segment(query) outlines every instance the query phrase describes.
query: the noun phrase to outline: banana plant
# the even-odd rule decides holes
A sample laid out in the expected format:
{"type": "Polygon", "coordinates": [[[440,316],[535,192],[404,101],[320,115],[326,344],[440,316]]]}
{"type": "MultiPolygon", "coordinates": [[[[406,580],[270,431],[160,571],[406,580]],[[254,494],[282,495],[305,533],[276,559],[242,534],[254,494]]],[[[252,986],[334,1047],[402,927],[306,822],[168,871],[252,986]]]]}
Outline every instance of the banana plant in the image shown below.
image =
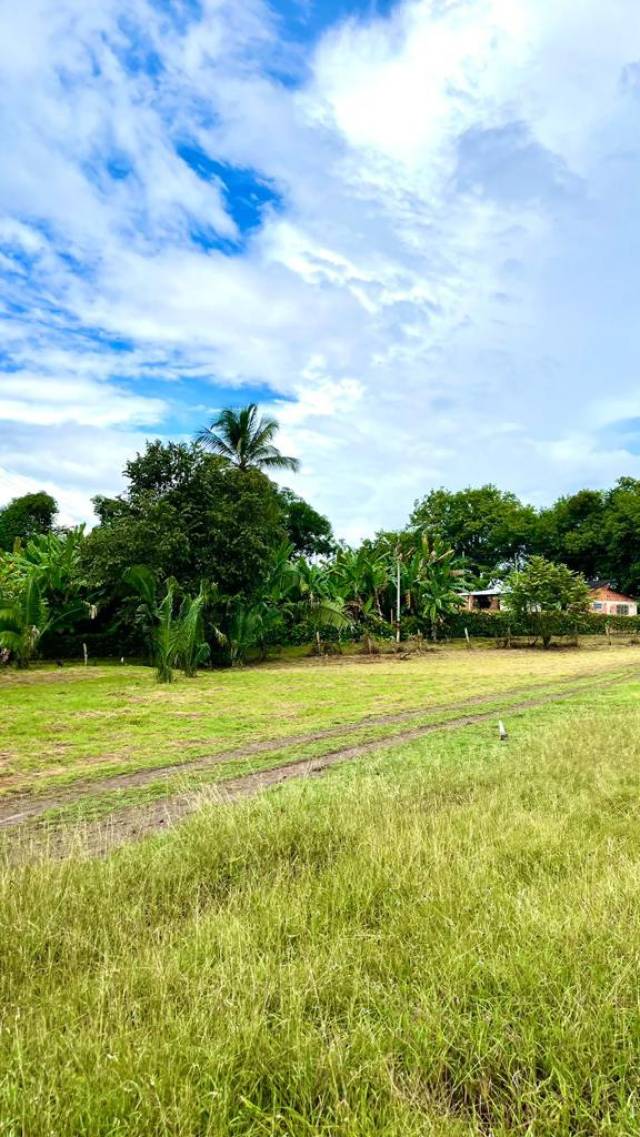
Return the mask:
{"type": "Polygon", "coordinates": [[[10,598],[0,598],[0,646],[11,653],[19,667],[27,668],[36,654],[42,637],[49,633],[71,624],[89,613],[88,605],[80,600],[72,601],[52,615],[36,576],[27,576],[19,592],[10,598]]]}
{"type": "Polygon", "coordinates": [[[437,640],[438,630],[446,618],[460,609],[462,602],[461,591],[464,586],[464,572],[455,556],[455,552],[436,539],[431,541],[425,532],[420,535],[415,552],[409,563],[410,579],[410,595],[409,606],[415,606],[422,617],[430,623],[432,639],[437,640]]]}
{"type": "Polygon", "coordinates": [[[331,627],[340,630],[350,627],[352,622],[340,597],[332,595],[332,584],[329,571],[323,566],[310,563],[303,558],[299,558],[294,567],[296,572],[296,587],[299,598],[298,605],[303,617],[315,629],[316,648],[319,654],[321,645],[321,629],[331,627]]]}

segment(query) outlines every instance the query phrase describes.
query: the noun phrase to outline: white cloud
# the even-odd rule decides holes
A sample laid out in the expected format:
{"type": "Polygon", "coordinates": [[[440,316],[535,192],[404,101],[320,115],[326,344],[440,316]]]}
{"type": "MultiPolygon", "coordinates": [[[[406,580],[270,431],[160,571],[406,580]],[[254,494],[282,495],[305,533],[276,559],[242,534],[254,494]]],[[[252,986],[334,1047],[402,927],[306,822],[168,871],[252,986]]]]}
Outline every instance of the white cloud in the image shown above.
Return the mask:
{"type": "Polygon", "coordinates": [[[72,422],[78,425],[111,426],[122,424],[145,424],[161,421],[167,405],[161,400],[132,395],[109,384],[78,378],[68,379],[55,376],[35,376],[20,371],[0,376],[0,420],[28,423],[47,426],[72,422]]]}
{"type": "MultiPolygon", "coordinates": [[[[536,500],[637,469],[636,456],[598,437],[599,429],[634,405],[640,352],[631,335],[636,301],[637,204],[631,188],[640,171],[637,138],[640,98],[622,79],[625,67],[640,57],[640,33],[635,0],[604,7],[596,0],[406,0],[387,19],[349,20],[307,49],[305,81],[286,85],[273,76],[302,63],[266,3],[209,0],[196,20],[185,5],[162,10],[144,0],[24,1],[6,29],[0,14],[0,62],[6,76],[0,120],[12,151],[0,172],[0,240],[9,304],[0,315],[0,335],[18,370],[0,378],[0,418],[28,424],[47,446],[82,447],[82,426],[102,427],[115,464],[138,424],[166,422],[179,403],[205,403],[203,379],[239,386],[267,382],[282,397],[283,448],[304,458],[297,486],[333,516],[339,532],[351,535],[403,521],[414,497],[434,484],[496,481],[536,500]],[[219,162],[252,170],[275,186],[283,199],[236,255],[193,243],[194,230],[233,240],[240,235],[219,178],[203,181],[176,154],[176,143],[191,140],[219,162]],[[130,351],[112,350],[113,338],[130,340],[130,351]],[[167,396],[147,389],[163,377],[167,396]]],[[[64,493],[88,496],[88,484],[67,470],[64,493]]],[[[107,479],[108,456],[95,471],[93,492],[107,479]]]]}

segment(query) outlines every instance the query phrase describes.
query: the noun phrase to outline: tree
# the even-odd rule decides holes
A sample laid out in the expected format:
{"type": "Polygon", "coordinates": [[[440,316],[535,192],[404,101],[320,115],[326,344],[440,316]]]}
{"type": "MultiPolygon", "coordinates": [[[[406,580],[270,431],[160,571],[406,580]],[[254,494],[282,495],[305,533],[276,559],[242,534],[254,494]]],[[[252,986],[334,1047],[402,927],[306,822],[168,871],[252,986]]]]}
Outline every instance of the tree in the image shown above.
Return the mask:
{"type": "Polygon", "coordinates": [[[464,571],[455,555],[454,550],[446,547],[439,538],[430,539],[428,534],[423,532],[417,538],[415,551],[408,563],[411,591],[416,593],[416,605],[420,616],[429,623],[433,640],[437,639],[438,631],[448,616],[455,614],[461,608],[464,571]]]}
{"type": "Polygon", "coordinates": [[[615,486],[605,494],[604,508],[603,541],[604,547],[598,561],[598,576],[611,580],[619,589],[632,595],[640,595],[640,480],[629,477],[619,478],[615,486]]]}
{"type": "Polygon", "coordinates": [[[225,641],[228,646],[229,658],[232,667],[242,666],[246,663],[249,652],[256,647],[262,647],[271,616],[274,611],[264,602],[249,604],[239,602],[233,606],[225,641]]]}
{"type": "Polygon", "coordinates": [[[295,554],[309,557],[330,555],[335,551],[336,545],[331,524],[328,518],[318,512],[304,500],[288,489],[282,489],[280,495],[288,537],[295,554]]]}
{"type": "Polygon", "coordinates": [[[119,499],[98,500],[102,521],[87,537],[82,557],[89,582],[103,596],[107,611],[117,610],[121,601],[123,572],[133,563],[145,564],[159,580],[174,577],[187,592],[196,593],[202,579],[216,581],[222,599],[241,597],[248,601],[260,590],[275,552],[287,535],[277,488],[258,470],[242,471],[221,459],[206,453],[195,445],[152,442],[124,468],[129,487],[119,499]]]}
{"type": "Polygon", "coordinates": [[[320,650],[321,632],[323,628],[346,629],[351,623],[341,598],[333,594],[330,573],[325,567],[312,564],[300,557],[294,566],[296,575],[295,586],[298,597],[298,609],[303,619],[310,625],[314,632],[318,651],[320,650]]]}
{"type": "Polygon", "coordinates": [[[411,517],[411,526],[425,530],[432,535],[438,535],[447,547],[453,549],[456,556],[464,558],[468,572],[480,582],[487,582],[490,578],[510,565],[515,566],[529,550],[536,527],[536,511],[531,507],[523,505],[513,493],[502,491],[490,484],[477,488],[467,488],[461,491],[453,492],[441,488],[430,492],[425,498],[416,502],[411,517]]]}
{"type": "Polygon", "coordinates": [[[588,579],[603,578],[611,581],[614,586],[633,595],[640,593],[640,480],[624,476],[610,489],[605,491],[584,489],[575,494],[559,498],[554,504],[540,512],[535,546],[537,551],[552,560],[566,564],[574,570],[582,572],[588,579]]]}
{"type": "Polygon", "coordinates": [[[540,511],[533,541],[535,552],[553,561],[565,564],[575,571],[581,572],[588,578],[598,577],[603,570],[603,562],[606,558],[608,546],[607,527],[607,505],[606,494],[602,491],[584,489],[573,495],[561,497],[551,506],[540,511]]]}
{"type": "Polygon", "coordinates": [[[12,499],[4,508],[0,509],[0,549],[11,550],[17,538],[27,540],[36,535],[50,532],[58,509],[55,499],[45,492],[41,491],[12,499]]]}
{"type": "Polygon", "coordinates": [[[200,590],[195,597],[185,596],[182,601],[177,622],[176,659],[187,678],[195,677],[199,668],[210,659],[210,648],[204,637],[203,609],[211,597],[211,588],[201,581],[200,590]]]}
{"type": "Polygon", "coordinates": [[[31,575],[37,579],[45,597],[52,607],[62,605],[77,597],[84,587],[82,567],[82,551],[84,540],[84,524],[66,532],[41,534],[33,537],[24,543],[17,538],[13,551],[3,558],[4,573],[13,573],[15,579],[20,581],[31,575]]]}
{"type": "Polygon", "coordinates": [[[565,565],[555,564],[540,556],[533,556],[524,569],[512,572],[508,578],[508,607],[515,617],[528,620],[541,638],[545,648],[549,648],[559,612],[578,617],[587,611],[589,592],[584,577],[572,571],[565,565]]]}
{"type": "Polygon", "coordinates": [[[275,418],[259,417],[257,405],[252,403],[238,410],[225,408],[211,425],[202,429],[196,434],[196,442],[207,450],[228,460],[242,470],[255,469],[287,469],[295,471],[299,468],[299,459],[283,456],[273,443],[280,426],[275,418]]]}
{"type": "Polygon", "coordinates": [[[367,631],[367,641],[371,647],[370,633],[376,631],[384,617],[382,605],[392,577],[392,568],[388,552],[376,549],[364,543],[358,550],[347,548],[339,550],[330,572],[336,583],[337,591],[352,619],[363,624],[367,631]]]}

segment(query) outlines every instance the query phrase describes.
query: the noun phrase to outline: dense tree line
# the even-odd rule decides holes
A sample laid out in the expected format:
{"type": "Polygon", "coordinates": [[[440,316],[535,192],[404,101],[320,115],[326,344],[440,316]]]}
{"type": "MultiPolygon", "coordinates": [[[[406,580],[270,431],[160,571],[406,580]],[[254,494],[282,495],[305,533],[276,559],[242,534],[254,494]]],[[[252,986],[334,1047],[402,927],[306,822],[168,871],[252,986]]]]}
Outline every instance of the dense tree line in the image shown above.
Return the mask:
{"type": "Polygon", "coordinates": [[[251,406],[238,412],[226,411],[191,444],[153,441],[125,466],[126,489],[117,497],[95,497],[96,525],[89,531],[56,527],[57,504],[45,493],[24,495],[0,511],[0,649],[23,665],[41,650],[55,654],[68,634],[109,645],[111,652],[152,656],[161,677],[170,678],[175,665],[189,674],[209,658],[239,664],[251,655],[264,654],[271,643],[310,641],[321,647],[326,638],[356,635],[371,647],[379,637],[398,638],[411,634],[438,637],[459,610],[462,590],[510,575],[514,614],[540,624],[540,637],[547,642],[552,624],[543,624],[543,611],[577,616],[587,606],[584,578],[603,577],[625,592],[640,593],[640,481],[623,477],[608,491],[583,490],[539,511],[491,485],[454,492],[435,488],[417,503],[404,530],[380,532],[354,549],[335,541],[330,522],[290,490],[279,488],[268,476],[269,469],[295,468],[296,460],[282,455],[274,444],[278,425],[251,406]]]}
{"type": "Polygon", "coordinates": [[[562,496],[552,505],[538,510],[521,502],[514,494],[502,491],[491,485],[454,492],[442,489],[434,490],[415,505],[410,522],[435,532],[463,558],[469,574],[478,585],[487,584],[490,579],[524,563],[527,558],[537,555],[562,564],[590,579],[606,579],[622,591],[640,595],[640,480],[624,476],[609,490],[582,490],[572,495],[562,496]]]}

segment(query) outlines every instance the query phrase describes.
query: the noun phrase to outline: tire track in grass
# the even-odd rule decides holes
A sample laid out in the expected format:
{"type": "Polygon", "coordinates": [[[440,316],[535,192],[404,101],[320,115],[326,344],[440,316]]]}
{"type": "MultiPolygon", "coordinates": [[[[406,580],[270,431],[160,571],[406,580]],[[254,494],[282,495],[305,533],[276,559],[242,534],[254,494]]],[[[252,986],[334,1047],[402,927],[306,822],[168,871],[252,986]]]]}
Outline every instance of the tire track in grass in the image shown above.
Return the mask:
{"type": "MultiPolygon", "coordinates": [[[[296,779],[320,776],[332,766],[361,758],[374,752],[387,750],[416,741],[433,733],[452,730],[496,720],[496,709],[430,723],[388,736],[382,736],[350,746],[337,748],[320,756],[299,758],[268,768],[225,779],[206,789],[202,788],[141,805],[126,805],[101,821],[87,823],[74,832],[48,830],[47,855],[64,856],[81,831],[83,848],[89,855],[102,855],[119,846],[170,827],[207,804],[226,804],[251,797],[263,791],[296,779]]],[[[25,823],[37,821],[42,814],[70,804],[57,798],[35,803],[46,808],[13,814],[0,821],[3,828],[21,830],[27,841],[27,850],[38,829],[25,823]]],[[[512,715],[539,707],[568,700],[592,689],[584,684],[579,687],[525,700],[505,708],[512,715]]],[[[610,678],[597,685],[598,691],[630,680],[635,674],[610,678]]],[[[20,847],[15,849],[17,858],[22,859],[20,847]]],[[[41,843],[36,839],[34,847],[36,851],[41,843]]]]}
{"type": "MultiPolygon", "coordinates": [[[[0,800],[0,830],[81,800],[85,796],[141,787],[182,774],[188,775],[230,762],[246,760],[256,755],[268,754],[332,738],[339,738],[378,726],[391,726],[417,719],[484,704],[503,703],[505,711],[511,709],[510,702],[520,694],[541,690],[553,694],[575,693],[595,687],[600,688],[636,675],[636,669],[627,668],[612,674],[600,671],[549,682],[530,684],[508,690],[471,696],[461,701],[376,715],[368,715],[356,722],[324,728],[302,734],[262,740],[200,758],[110,775],[104,778],[79,778],[50,792],[10,793],[0,800]]],[[[390,741],[402,737],[399,733],[388,736],[390,741]]],[[[424,726],[445,725],[445,721],[424,726]]]]}

